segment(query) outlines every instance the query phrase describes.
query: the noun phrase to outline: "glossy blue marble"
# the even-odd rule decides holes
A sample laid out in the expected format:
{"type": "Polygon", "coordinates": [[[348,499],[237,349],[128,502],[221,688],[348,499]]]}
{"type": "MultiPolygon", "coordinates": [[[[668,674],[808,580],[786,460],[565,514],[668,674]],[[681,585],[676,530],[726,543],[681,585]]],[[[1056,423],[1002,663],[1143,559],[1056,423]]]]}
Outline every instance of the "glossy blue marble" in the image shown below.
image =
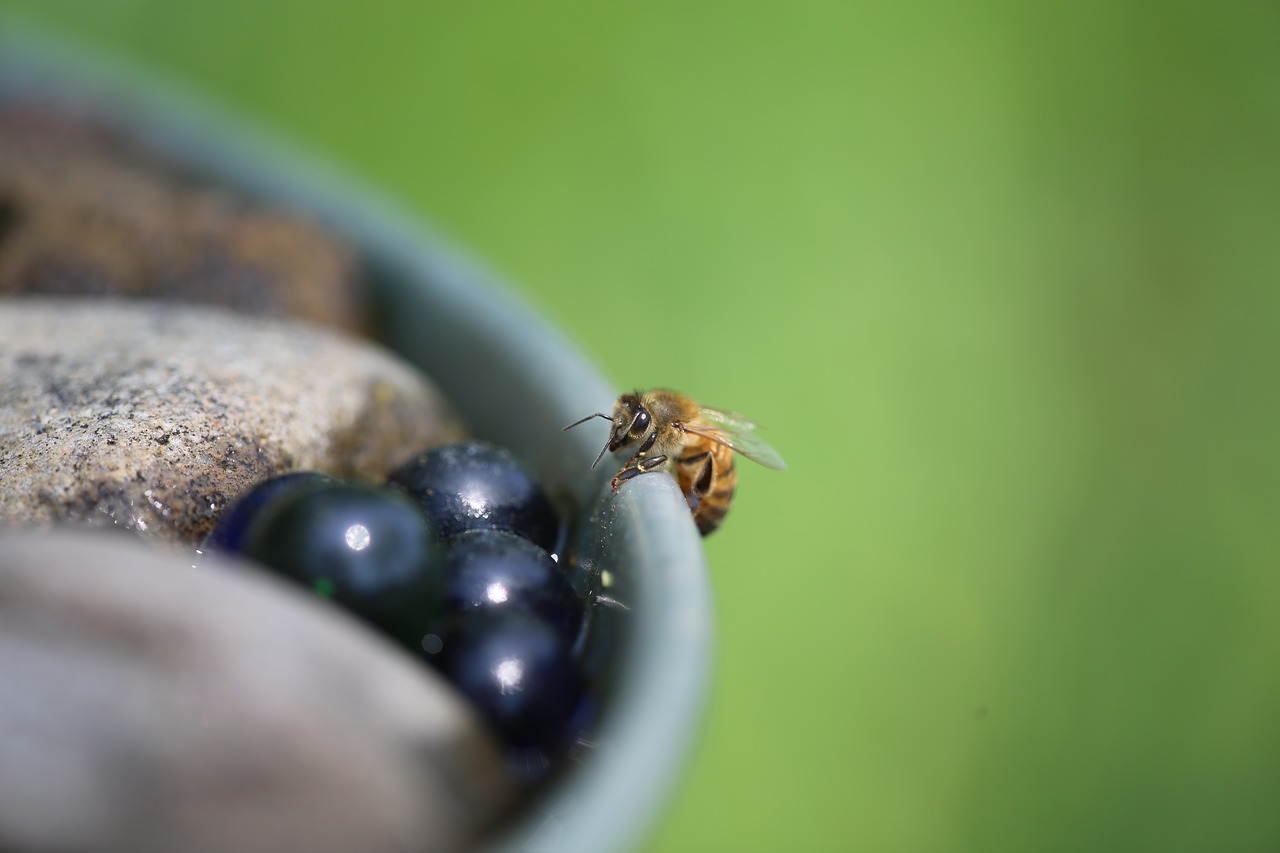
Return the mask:
{"type": "Polygon", "coordinates": [[[222,512],[214,528],[204,540],[202,550],[236,554],[241,552],[247,532],[264,508],[294,491],[334,482],[334,478],[322,473],[311,471],[293,471],[271,477],[256,484],[241,495],[222,512]]]}
{"type": "Polygon", "coordinates": [[[563,568],[545,551],[520,536],[502,531],[483,530],[464,533],[449,540],[444,561],[446,582],[445,606],[448,611],[458,613],[494,613],[518,611],[535,613],[556,629],[565,643],[572,646],[582,626],[585,604],[575,593],[563,568]]]}
{"type": "Polygon", "coordinates": [[[503,530],[522,536],[549,552],[555,548],[559,531],[559,521],[545,493],[530,472],[509,451],[481,442],[467,442],[439,447],[418,456],[392,474],[388,482],[403,489],[419,503],[442,537],[447,538],[469,530],[503,530]]]}
{"type": "Polygon", "coordinates": [[[581,672],[556,628],[530,612],[452,614],[434,625],[422,641],[422,656],[447,678],[480,710],[510,749],[538,751],[550,761],[564,752],[573,733],[572,722],[584,695],[584,681],[581,672]]]}
{"type": "Polygon", "coordinates": [[[398,490],[334,481],[291,492],[263,509],[244,537],[243,555],[333,601],[403,643],[417,646],[424,626],[440,613],[444,577],[438,538],[417,506],[398,490]]]}

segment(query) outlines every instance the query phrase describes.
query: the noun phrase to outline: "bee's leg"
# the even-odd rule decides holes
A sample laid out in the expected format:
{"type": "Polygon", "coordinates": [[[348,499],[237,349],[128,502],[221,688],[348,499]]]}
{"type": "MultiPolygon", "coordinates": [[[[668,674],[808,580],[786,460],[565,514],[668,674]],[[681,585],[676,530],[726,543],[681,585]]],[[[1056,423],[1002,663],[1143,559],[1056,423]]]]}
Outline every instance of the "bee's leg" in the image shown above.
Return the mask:
{"type": "Polygon", "coordinates": [[[637,467],[631,466],[629,463],[621,469],[618,474],[613,477],[611,481],[611,485],[612,489],[615,493],[619,491],[621,483],[626,481],[641,473],[637,467]]]}
{"type": "Polygon", "coordinates": [[[656,441],[657,437],[657,431],[655,430],[645,439],[639,447],[635,458],[643,458],[646,453],[650,450],[656,441]]]}
{"type": "Polygon", "coordinates": [[[685,495],[687,504],[691,513],[696,514],[701,502],[701,497],[692,491],[691,491],[685,495]]]}
{"type": "Polygon", "coordinates": [[[692,513],[696,513],[704,497],[710,492],[714,478],[714,463],[710,452],[705,451],[678,458],[678,462],[684,469],[681,473],[680,481],[685,490],[686,501],[692,513]]]}
{"type": "Polygon", "coordinates": [[[634,456],[626,463],[621,471],[612,479],[611,484],[614,491],[618,491],[621,483],[634,477],[641,473],[647,473],[665,462],[667,458],[665,455],[656,457],[652,459],[645,459],[646,452],[652,448],[656,440],[657,434],[654,430],[640,446],[634,456]]]}
{"type": "Polygon", "coordinates": [[[667,461],[667,455],[659,455],[639,462],[637,466],[644,474],[657,469],[664,465],[667,461]]]}
{"type": "Polygon", "coordinates": [[[615,493],[619,490],[621,483],[643,473],[648,473],[661,467],[667,460],[665,454],[642,460],[638,455],[631,459],[617,475],[611,480],[611,485],[615,493]]]}

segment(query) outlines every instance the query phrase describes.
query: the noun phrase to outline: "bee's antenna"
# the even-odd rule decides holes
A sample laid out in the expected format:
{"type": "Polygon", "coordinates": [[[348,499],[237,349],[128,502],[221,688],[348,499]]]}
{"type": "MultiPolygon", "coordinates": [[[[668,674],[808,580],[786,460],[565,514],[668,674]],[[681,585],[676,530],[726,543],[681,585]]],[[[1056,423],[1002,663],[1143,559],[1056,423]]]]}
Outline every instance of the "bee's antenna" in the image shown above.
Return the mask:
{"type": "Polygon", "coordinates": [[[603,413],[598,412],[587,416],[562,428],[562,431],[566,431],[590,420],[597,417],[612,421],[612,417],[603,413]]]}
{"type": "MultiPolygon", "coordinates": [[[[598,412],[587,416],[577,421],[562,428],[563,432],[586,422],[594,418],[602,418],[611,422],[613,420],[611,416],[603,413],[598,412]]],[[[606,452],[609,448],[609,441],[607,440],[596,459],[591,466],[593,470],[601,460],[606,452]]]]}
{"type": "Polygon", "coordinates": [[[600,452],[596,459],[591,466],[592,470],[596,467],[609,447],[609,444],[606,440],[606,443],[600,452]]]}

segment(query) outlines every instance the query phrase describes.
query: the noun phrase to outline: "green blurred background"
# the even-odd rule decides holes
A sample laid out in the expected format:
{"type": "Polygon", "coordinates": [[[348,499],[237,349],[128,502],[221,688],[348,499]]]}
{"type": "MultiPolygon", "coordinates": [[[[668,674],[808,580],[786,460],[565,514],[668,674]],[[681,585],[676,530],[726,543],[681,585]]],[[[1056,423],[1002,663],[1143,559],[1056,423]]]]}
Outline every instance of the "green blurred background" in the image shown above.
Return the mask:
{"type": "Polygon", "coordinates": [[[647,850],[1280,850],[1280,175],[1280,7],[1273,3],[1004,3],[218,2],[8,0],[29,17],[158,69],[315,151],[439,225],[503,273],[623,386],[669,385],[758,419],[792,466],[782,475],[745,465],[734,515],[707,543],[719,608],[717,672],[705,736],[647,850]]]}

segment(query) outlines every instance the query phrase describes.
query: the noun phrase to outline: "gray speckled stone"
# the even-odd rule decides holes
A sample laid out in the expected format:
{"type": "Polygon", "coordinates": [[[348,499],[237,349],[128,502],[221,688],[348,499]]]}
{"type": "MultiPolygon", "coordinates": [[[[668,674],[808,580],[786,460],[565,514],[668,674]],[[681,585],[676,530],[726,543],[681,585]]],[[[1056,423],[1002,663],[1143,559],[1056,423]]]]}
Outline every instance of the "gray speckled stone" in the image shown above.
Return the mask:
{"type": "Polygon", "coordinates": [[[9,851],[274,851],[393,853],[458,849],[507,809],[514,799],[494,747],[466,705],[439,679],[324,602],[304,596],[264,575],[208,560],[193,568],[184,555],[101,532],[0,533],[0,848],[9,851]]]}
{"type": "Polygon", "coordinates": [[[155,539],[194,543],[206,534],[226,504],[257,480],[288,469],[317,469],[343,476],[376,480],[424,447],[459,438],[462,431],[437,392],[420,374],[379,347],[312,326],[243,317],[212,308],[96,299],[0,299],[0,526],[47,526],[63,520],[122,527],[155,539]]]}

